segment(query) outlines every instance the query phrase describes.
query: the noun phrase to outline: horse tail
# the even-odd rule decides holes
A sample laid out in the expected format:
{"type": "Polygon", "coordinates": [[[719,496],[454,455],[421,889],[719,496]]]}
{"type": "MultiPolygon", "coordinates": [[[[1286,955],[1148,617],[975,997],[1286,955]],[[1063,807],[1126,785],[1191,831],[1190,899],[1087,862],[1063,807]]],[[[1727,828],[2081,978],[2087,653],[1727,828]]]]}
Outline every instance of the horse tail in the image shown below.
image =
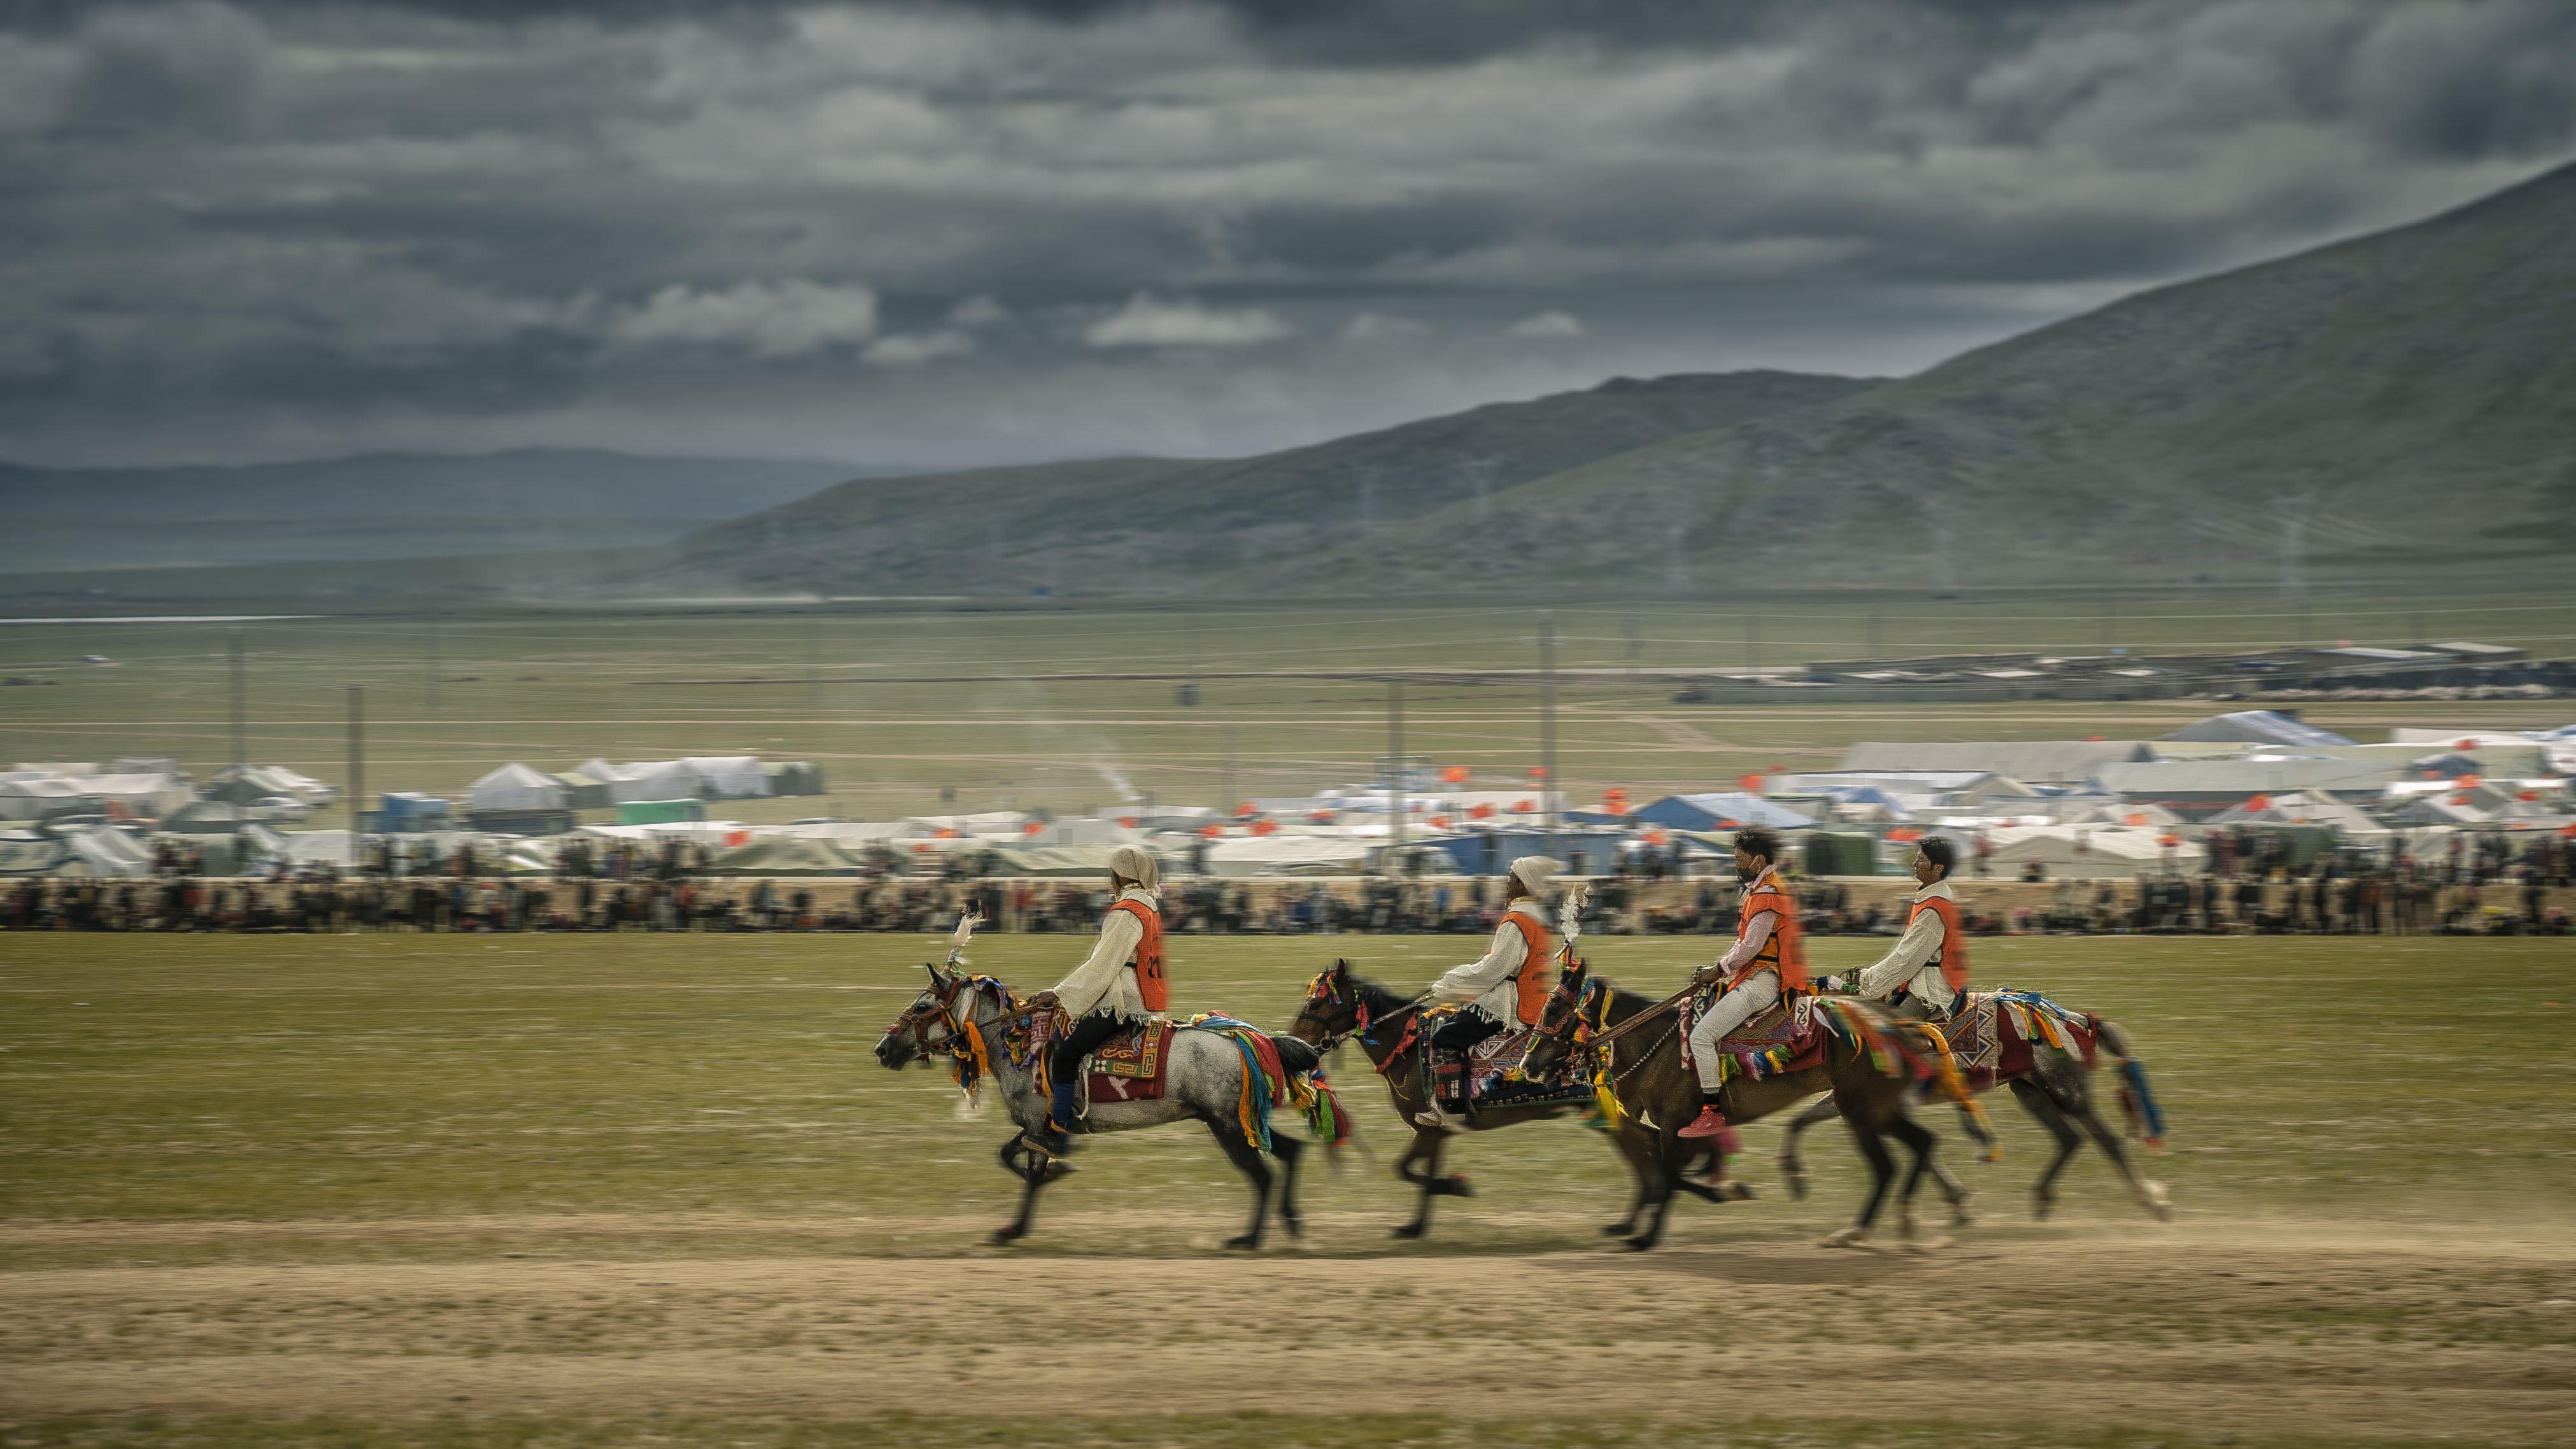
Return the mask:
{"type": "Polygon", "coordinates": [[[2147,1072],[2125,1030],[2109,1020],[2094,1015],[2091,1019],[2100,1043],[2117,1057],[2123,1084],[2119,1095],[2122,1108],[2133,1132],[2142,1137],[2149,1148],[2160,1151],[2166,1130],[2166,1118],[2149,1084],[2147,1072]]]}
{"type": "Polygon", "coordinates": [[[1313,1134],[1334,1150],[1338,1167],[1338,1150],[1351,1142],[1352,1122],[1325,1075],[1321,1055],[1313,1045],[1290,1035],[1271,1039],[1289,1079],[1287,1087],[1291,1102],[1305,1114],[1313,1134]]]}

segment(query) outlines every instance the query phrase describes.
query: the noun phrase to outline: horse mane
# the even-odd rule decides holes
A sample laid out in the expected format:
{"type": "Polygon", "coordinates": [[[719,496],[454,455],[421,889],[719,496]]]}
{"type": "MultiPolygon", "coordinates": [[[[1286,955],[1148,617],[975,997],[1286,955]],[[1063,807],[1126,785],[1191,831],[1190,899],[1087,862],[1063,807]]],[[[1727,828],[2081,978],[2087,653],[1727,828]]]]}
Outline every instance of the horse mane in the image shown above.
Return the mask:
{"type": "Polygon", "coordinates": [[[1415,1005],[1413,997],[1396,991],[1368,977],[1352,972],[1346,978],[1354,989],[1362,1003],[1368,1006],[1373,1014],[1383,1016],[1415,1005]]]}

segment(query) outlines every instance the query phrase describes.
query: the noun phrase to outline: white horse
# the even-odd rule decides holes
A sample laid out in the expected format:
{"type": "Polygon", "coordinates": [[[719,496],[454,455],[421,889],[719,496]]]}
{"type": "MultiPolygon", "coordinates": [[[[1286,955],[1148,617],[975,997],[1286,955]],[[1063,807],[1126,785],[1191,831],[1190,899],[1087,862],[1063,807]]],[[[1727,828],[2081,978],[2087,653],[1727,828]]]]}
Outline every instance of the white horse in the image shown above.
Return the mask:
{"type": "MultiPolygon", "coordinates": [[[[1000,1150],[1000,1160],[1025,1183],[1017,1218],[993,1234],[995,1243],[1011,1243],[1027,1233],[1040,1188],[1073,1169],[1028,1147],[1020,1134],[1043,1127],[1051,1110],[1048,1097],[1035,1083],[1041,1053],[1030,1050],[1014,1061],[1008,1037],[1026,1032],[1033,1014],[1001,981],[954,970],[963,958],[952,948],[949,967],[927,966],[932,983],[886,1031],[874,1051],[889,1070],[943,1056],[954,1058],[969,1098],[995,1087],[1018,1130],[1000,1150]]],[[[1165,1049],[1164,1094],[1158,1099],[1093,1103],[1074,1129],[1077,1135],[1132,1131],[1187,1119],[1202,1121],[1253,1188],[1253,1213],[1248,1231],[1226,1241],[1227,1248],[1258,1249],[1266,1226],[1274,1175],[1263,1156],[1263,1145],[1285,1165],[1277,1201],[1280,1219],[1292,1238],[1303,1232],[1294,1190],[1304,1144],[1283,1130],[1268,1132],[1266,1145],[1249,1141],[1240,1115],[1247,1064],[1235,1040],[1214,1030],[1182,1028],[1174,1031],[1165,1049]]],[[[1314,1078],[1321,1060],[1310,1046],[1291,1037],[1274,1038],[1281,1064],[1299,1085],[1328,1095],[1330,1086],[1314,1078]]],[[[970,916],[957,928],[956,945],[961,948],[977,922],[970,916]]],[[[1268,1097],[1257,1085],[1251,1095],[1259,1104],[1268,1097]]]]}

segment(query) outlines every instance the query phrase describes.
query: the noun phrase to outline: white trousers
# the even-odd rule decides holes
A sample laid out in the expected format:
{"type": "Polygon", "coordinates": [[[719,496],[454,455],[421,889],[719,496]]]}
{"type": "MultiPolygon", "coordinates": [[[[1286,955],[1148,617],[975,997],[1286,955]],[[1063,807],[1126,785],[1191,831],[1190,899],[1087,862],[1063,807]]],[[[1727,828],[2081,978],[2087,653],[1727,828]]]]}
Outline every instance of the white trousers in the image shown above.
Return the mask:
{"type": "Polygon", "coordinates": [[[1723,1037],[1778,1003],[1781,995],[1779,976],[1767,969],[1745,980],[1742,984],[1720,996],[1694,1024],[1689,1039],[1699,1083],[1704,1092],[1714,1093],[1719,1087],[1720,1060],[1716,1045],[1723,1037]]]}

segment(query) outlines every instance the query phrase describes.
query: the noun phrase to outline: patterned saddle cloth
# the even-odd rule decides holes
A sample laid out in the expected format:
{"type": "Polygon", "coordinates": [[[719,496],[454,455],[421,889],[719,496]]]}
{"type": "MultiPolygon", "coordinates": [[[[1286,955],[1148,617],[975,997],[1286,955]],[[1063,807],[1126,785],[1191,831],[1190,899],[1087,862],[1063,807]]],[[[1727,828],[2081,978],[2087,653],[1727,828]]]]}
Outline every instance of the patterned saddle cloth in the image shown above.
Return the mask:
{"type": "Polygon", "coordinates": [[[1589,1100],[1593,1091],[1590,1082],[1575,1073],[1572,1053],[1561,1056],[1555,1069],[1548,1076],[1532,1079],[1522,1071],[1538,1036],[1535,1028],[1515,1026],[1475,1044],[1468,1052],[1465,1069],[1470,1100],[1477,1105],[1519,1105],[1561,1098],[1589,1100]]]}
{"type": "MultiPolygon", "coordinates": [[[[1718,1042],[1721,1081],[1742,1077],[1757,1078],[1814,1067],[1824,1061],[1827,1034],[1816,1012],[1814,996],[1802,993],[1757,1015],[1718,1042]]],[[[1696,1066],[1688,1037],[1689,1023],[1687,1017],[1681,1031],[1685,1064],[1696,1066]]]]}
{"type": "Polygon", "coordinates": [[[2017,990],[1970,993],[1966,1003],[1950,1020],[1937,1026],[1951,1049],[1954,1062],[1971,1091],[1982,1091],[2030,1073],[2040,1051],[2081,1057],[2088,1068],[2095,1064],[2099,1031],[2087,1017],[2074,1014],[2037,993],[2017,990]]]}
{"type": "Polygon", "coordinates": [[[1085,1060],[1085,1101],[1091,1103],[1160,1099],[1164,1094],[1165,1072],[1174,1026],[1171,1022],[1157,1020],[1145,1023],[1102,1044],[1085,1060]]]}

